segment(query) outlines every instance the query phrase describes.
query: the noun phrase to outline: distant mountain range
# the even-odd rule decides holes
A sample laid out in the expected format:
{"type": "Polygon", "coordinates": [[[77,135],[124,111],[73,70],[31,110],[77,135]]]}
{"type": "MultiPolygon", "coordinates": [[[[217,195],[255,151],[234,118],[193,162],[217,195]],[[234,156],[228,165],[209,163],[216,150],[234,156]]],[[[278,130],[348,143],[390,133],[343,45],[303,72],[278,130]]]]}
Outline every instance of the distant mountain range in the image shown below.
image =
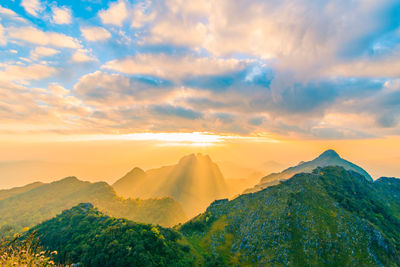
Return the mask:
{"type": "Polygon", "coordinates": [[[102,211],[107,214],[116,217],[124,217],[139,222],[159,224],[166,226],[171,226],[183,221],[187,218],[179,203],[171,198],[149,199],[145,200],[135,199],[123,199],[117,196],[111,186],[104,182],[92,183],[81,181],[74,177],[70,177],[47,184],[37,183],[31,184],[23,187],[0,191],[0,230],[1,234],[12,233],[16,231],[20,231],[26,227],[31,227],[45,220],[53,217],[64,209],[68,209],[82,202],[88,202],[92,203],[102,211]]]}
{"type": "Polygon", "coordinates": [[[141,169],[136,167],[112,185],[116,192],[120,195],[124,197],[140,198],[171,197],[177,200],[183,207],[188,216],[193,216],[203,211],[210,203],[216,199],[229,196],[228,187],[226,182],[218,166],[211,159],[208,155],[196,154],[192,154],[182,158],[176,165],[161,167],[161,168],[149,170],[145,172],[141,169]]]}
{"type": "Polygon", "coordinates": [[[252,188],[246,189],[243,193],[248,193],[255,192],[259,191],[269,186],[279,184],[280,181],[286,180],[290,178],[294,175],[298,173],[311,173],[314,169],[318,167],[335,166],[340,166],[348,170],[352,170],[357,172],[363,175],[367,180],[372,181],[371,176],[364,170],[360,167],[340,157],[336,151],[332,150],[327,150],[312,161],[304,162],[299,163],[297,166],[291,167],[279,173],[272,173],[267,176],[263,177],[257,185],[252,188]]]}

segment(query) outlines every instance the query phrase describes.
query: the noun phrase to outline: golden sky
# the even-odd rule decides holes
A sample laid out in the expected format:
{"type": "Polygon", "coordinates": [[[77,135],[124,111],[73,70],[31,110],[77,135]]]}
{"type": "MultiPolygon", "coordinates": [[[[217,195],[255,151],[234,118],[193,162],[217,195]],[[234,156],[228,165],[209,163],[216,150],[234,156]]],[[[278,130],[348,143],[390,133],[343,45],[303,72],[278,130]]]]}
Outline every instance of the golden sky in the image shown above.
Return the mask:
{"type": "Polygon", "coordinates": [[[264,172],[266,163],[276,160],[276,166],[286,167],[315,157],[325,149],[332,148],[345,158],[362,166],[375,177],[383,175],[399,176],[400,95],[400,20],[397,12],[399,4],[395,0],[345,1],[280,0],[276,1],[242,0],[168,0],[162,1],[130,0],[76,1],[15,0],[0,2],[0,187],[17,185],[34,180],[48,180],[74,174],[84,179],[113,181],[134,166],[149,168],[173,163],[186,154],[194,152],[208,153],[216,162],[227,162],[264,172]]]}
{"type": "Polygon", "coordinates": [[[400,137],[389,137],[382,139],[344,140],[277,140],[265,137],[258,137],[218,136],[204,133],[182,134],[173,133],[165,134],[160,135],[151,134],[145,137],[141,136],[124,136],[119,139],[115,136],[72,137],[68,137],[72,141],[63,141],[65,137],[55,136],[52,141],[1,141],[0,169],[3,173],[0,179],[0,187],[7,187],[25,184],[34,181],[50,181],[73,175],[85,180],[96,181],[102,180],[112,183],[134,167],[138,166],[144,169],[148,169],[177,163],[180,158],[191,153],[200,153],[209,154],[214,161],[221,164],[228,163],[241,167],[246,168],[266,174],[270,171],[270,162],[278,163],[273,171],[277,171],[297,164],[301,161],[311,160],[327,149],[334,149],[344,158],[362,167],[375,178],[383,176],[400,176],[400,137]]]}

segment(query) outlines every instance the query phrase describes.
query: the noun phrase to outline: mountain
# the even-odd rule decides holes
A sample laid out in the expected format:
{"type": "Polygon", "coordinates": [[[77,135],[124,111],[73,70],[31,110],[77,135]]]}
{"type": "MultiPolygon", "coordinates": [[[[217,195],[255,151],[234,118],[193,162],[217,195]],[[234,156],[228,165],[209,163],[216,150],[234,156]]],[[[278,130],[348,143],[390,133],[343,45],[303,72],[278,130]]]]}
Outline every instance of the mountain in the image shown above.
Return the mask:
{"type": "Polygon", "coordinates": [[[146,181],[146,173],[141,169],[137,167],[133,169],[116,182],[112,185],[113,187],[119,195],[126,197],[130,197],[134,196],[139,195],[136,190],[140,189],[140,185],[146,181]]]}
{"type": "Polygon", "coordinates": [[[400,266],[400,179],[382,178],[374,182],[357,172],[336,166],[315,169],[312,173],[298,173],[290,179],[255,193],[244,194],[230,201],[226,199],[216,201],[204,212],[178,228],[211,266],[400,266]]]}
{"type": "Polygon", "coordinates": [[[40,182],[35,182],[21,187],[17,187],[9,189],[0,190],[0,200],[10,197],[14,195],[26,192],[31,190],[44,184],[40,182]]]}
{"type": "Polygon", "coordinates": [[[65,209],[68,209],[82,202],[89,202],[94,204],[103,212],[109,215],[117,217],[122,217],[140,222],[159,224],[166,226],[171,226],[186,219],[184,212],[178,202],[171,198],[151,199],[144,200],[138,199],[124,199],[116,195],[112,187],[104,182],[91,183],[78,180],[76,177],[68,177],[61,180],[38,186],[30,190],[16,194],[4,199],[0,200],[0,232],[10,232],[19,231],[26,227],[31,227],[43,221],[51,218],[65,209]]]}
{"type": "Polygon", "coordinates": [[[228,189],[224,178],[219,168],[211,159],[208,155],[196,154],[192,154],[182,158],[176,165],[162,167],[144,172],[140,168],[135,168],[113,184],[113,187],[118,195],[125,197],[142,198],[167,197],[171,197],[177,200],[183,207],[185,211],[189,216],[193,216],[203,211],[213,201],[219,198],[228,196],[228,189]]]}
{"type": "Polygon", "coordinates": [[[336,151],[332,150],[327,150],[313,160],[306,162],[300,162],[297,166],[291,167],[279,173],[272,173],[267,176],[263,177],[259,183],[255,186],[244,191],[246,193],[256,192],[265,188],[269,186],[278,184],[280,181],[289,179],[291,177],[295,174],[304,172],[309,174],[313,170],[318,167],[335,166],[340,166],[348,170],[352,170],[357,172],[363,175],[367,180],[372,181],[371,176],[364,170],[360,167],[340,157],[336,151]]]}
{"type": "Polygon", "coordinates": [[[107,216],[99,211],[90,204],[82,203],[72,208],[64,211],[52,219],[44,222],[33,228],[31,232],[35,232],[41,244],[46,250],[59,252],[55,255],[56,262],[73,266],[94,266],[172,266],[192,266],[194,262],[194,257],[190,252],[190,247],[182,243],[182,235],[174,230],[147,224],[140,224],[124,219],[118,219],[107,216]]]}

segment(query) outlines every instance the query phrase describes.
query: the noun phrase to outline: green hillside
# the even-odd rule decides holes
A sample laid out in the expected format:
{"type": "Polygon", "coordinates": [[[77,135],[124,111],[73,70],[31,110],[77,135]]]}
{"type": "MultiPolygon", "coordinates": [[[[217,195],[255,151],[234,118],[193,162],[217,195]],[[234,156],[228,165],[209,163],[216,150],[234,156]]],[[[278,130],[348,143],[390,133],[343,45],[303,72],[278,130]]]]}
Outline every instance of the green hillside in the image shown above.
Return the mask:
{"type": "Polygon", "coordinates": [[[292,179],[285,181],[278,185],[269,187],[259,192],[243,195],[231,201],[221,200],[215,202],[202,214],[178,228],[198,250],[211,265],[300,266],[400,266],[400,224],[399,207],[400,182],[396,179],[383,178],[375,182],[370,181],[355,171],[348,171],[341,167],[317,168],[313,173],[296,174],[292,179]]]}
{"type": "Polygon", "coordinates": [[[50,220],[46,221],[31,230],[37,232],[37,236],[45,249],[58,252],[55,258],[56,262],[64,264],[80,263],[84,266],[178,266],[193,266],[194,258],[190,252],[189,246],[185,245],[181,239],[181,234],[174,230],[152,225],[136,223],[125,219],[112,218],[101,213],[90,204],[81,203],[50,220]]]}
{"type": "Polygon", "coordinates": [[[62,211],[70,208],[82,202],[91,202],[103,212],[111,216],[127,218],[138,222],[151,223],[167,226],[171,226],[184,221],[186,217],[179,203],[171,198],[150,199],[146,200],[136,199],[124,199],[117,196],[111,186],[103,182],[93,183],[81,181],[74,177],[70,177],[51,183],[42,185],[25,192],[0,200],[0,233],[4,234],[19,231],[26,227],[31,227],[43,221],[51,218],[62,211]]]}

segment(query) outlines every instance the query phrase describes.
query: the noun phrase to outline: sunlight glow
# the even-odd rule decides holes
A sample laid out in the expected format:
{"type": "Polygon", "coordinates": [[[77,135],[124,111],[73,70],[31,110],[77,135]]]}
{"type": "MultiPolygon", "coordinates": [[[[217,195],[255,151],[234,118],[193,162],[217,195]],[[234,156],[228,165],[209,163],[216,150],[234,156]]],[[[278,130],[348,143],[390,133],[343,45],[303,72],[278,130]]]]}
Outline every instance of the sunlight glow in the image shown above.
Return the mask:
{"type": "Polygon", "coordinates": [[[231,135],[223,135],[207,132],[177,133],[135,133],[115,135],[102,135],[86,136],[78,139],[83,140],[120,140],[143,141],[152,141],[159,142],[161,146],[210,146],[224,143],[229,142],[239,141],[264,142],[280,142],[266,135],[249,136],[231,135]]]}

